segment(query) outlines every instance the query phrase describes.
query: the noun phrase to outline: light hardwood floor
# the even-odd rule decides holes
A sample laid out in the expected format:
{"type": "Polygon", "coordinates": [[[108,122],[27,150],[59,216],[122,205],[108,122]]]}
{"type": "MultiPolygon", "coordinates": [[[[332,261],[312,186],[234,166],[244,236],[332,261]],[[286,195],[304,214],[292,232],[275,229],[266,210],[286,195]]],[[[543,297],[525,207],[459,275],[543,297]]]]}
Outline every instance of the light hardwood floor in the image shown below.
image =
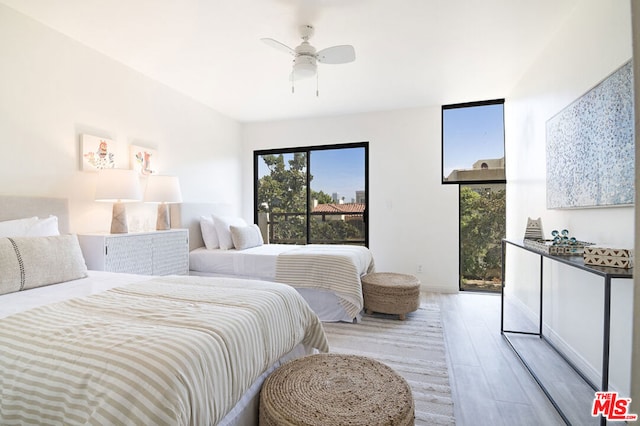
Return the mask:
{"type": "MultiPolygon", "coordinates": [[[[515,426],[526,425],[565,425],[563,421],[536,383],[518,359],[500,333],[500,295],[483,293],[461,292],[457,294],[423,294],[423,300],[437,302],[441,308],[445,340],[447,346],[449,371],[457,426],[501,425],[515,426]]],[[[588,413],[582,413],[587,415],[587,424],[597,423],[597,419],[591,419],[588,413]]],[[[549,365],[553,365],[553,360],[548,360],[549,365]]]]}

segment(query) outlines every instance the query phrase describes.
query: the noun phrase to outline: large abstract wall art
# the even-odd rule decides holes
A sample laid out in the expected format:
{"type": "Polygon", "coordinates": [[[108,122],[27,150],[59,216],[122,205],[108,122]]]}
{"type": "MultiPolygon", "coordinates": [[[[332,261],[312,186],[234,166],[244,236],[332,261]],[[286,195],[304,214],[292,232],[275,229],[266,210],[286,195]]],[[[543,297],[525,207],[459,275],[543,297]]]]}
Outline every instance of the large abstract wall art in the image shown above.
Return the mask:
{"type": "Polygon", "coordinates": [[[546,122],[547,207],[551,209],[596,207],[634,205],[634,128],[633,75],[632,62],[629,61],[588,92],[546,122]]]}

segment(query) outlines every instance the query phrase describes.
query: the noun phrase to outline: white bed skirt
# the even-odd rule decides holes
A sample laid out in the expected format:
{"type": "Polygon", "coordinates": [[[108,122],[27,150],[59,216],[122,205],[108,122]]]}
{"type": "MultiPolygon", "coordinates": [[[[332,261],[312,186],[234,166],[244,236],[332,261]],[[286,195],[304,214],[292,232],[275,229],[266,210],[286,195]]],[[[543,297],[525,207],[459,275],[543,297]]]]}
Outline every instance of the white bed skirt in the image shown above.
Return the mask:
{"type": "Polygon", "coordinates": [[[218,426],[254,426],[258,424],[259,406],[259,393],[263,383],[269,375],[278,367],[290,360],[315,353],[315,350],[306,348],[302,345],[298,345],[290,352],[282,357],[256,380],[236,405],[218,424],[218,426]]]}

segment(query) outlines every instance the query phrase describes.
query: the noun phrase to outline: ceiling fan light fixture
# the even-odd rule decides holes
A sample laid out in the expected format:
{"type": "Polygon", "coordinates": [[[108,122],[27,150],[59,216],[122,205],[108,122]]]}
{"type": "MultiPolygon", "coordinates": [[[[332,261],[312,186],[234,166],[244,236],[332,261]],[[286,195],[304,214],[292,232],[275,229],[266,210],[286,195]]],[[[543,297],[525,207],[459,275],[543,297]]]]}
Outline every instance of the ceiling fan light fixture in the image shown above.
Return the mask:
{"type": "Polygon", "coordinates": [[[296,79],[300,79],[312,77],[316,75],[317,70],[317,66],[315,58],[307,56],[299,56],[294,59],[293,70],[293,75],[296,79]]]}

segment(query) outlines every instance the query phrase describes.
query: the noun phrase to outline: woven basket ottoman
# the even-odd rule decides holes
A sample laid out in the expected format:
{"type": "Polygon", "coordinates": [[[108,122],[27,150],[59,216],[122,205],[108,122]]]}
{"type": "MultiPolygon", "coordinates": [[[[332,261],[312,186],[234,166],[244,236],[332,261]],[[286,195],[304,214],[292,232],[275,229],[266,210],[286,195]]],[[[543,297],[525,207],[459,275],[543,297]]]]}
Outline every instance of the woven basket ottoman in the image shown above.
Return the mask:
{"type": "Polygon", "coordinates": [[[403,426],[414,425],[414,416],[415,408],[411,389],[407,382],[392,369],[384,364],[367,357],[334,353],[311,355],[293,360],[276,369],[265,381],[260,393],[259,426],[339,426],[343,425],[358,426],[403,426]]]}
{"type": "Polygon", "coordinates": [[[415,276],[406,274],[380,272],[382,273],[370,273],[361,278],[364,301],[364,308],[367,313],[371,313],[375,312],[389,314],[398,314],[401,321],[406,319],[406,314],[414,311],[418,309],[420,304],[420,282],[415,276]]]}

